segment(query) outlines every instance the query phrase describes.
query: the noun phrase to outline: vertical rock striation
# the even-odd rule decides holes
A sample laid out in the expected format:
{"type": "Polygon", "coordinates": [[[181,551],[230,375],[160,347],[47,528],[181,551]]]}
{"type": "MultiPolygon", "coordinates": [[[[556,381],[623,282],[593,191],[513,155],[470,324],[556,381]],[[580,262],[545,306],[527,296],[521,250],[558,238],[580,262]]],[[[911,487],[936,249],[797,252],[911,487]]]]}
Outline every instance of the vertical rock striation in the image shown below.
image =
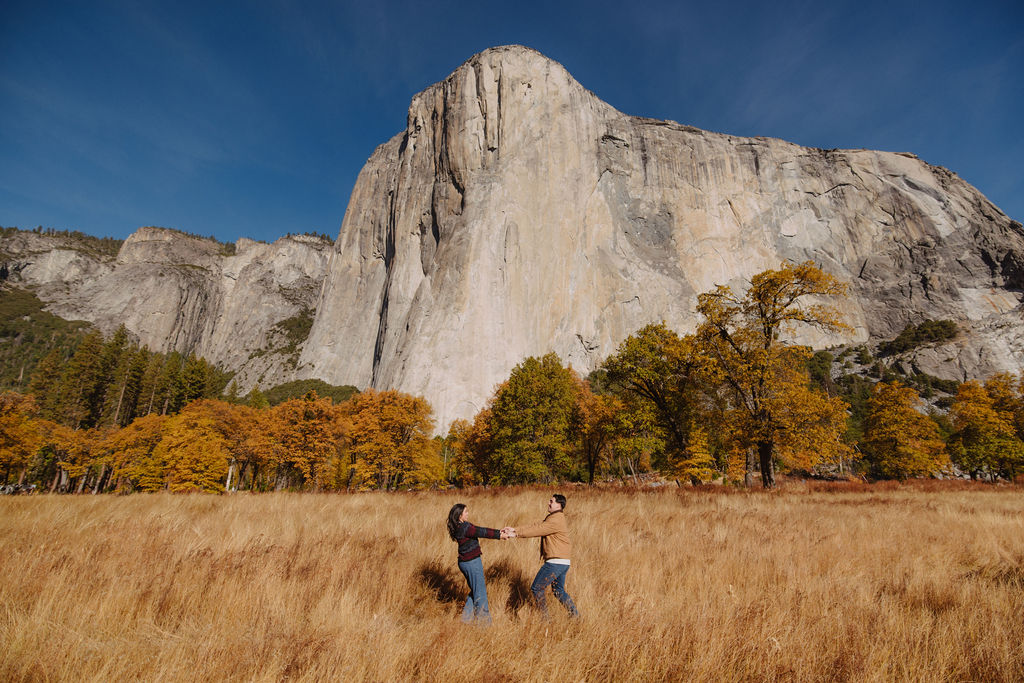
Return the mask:
{"type": "Polygon", "coordinates": [[[646,323],[662,319],[683,332],[695,327],[695,296],[719,283],[741,286],[750,275],[788,260],[811,260],[852,284],[846,315],[854,331],[845,337],[803,336],[803,341],[819,345],[893,336],[907,323],[937,317],[969,322],[982,346],[962,343],[946,353],[958,357],[956,373],[1020,369],[1024,359],[1019,320],[1024,279],[1024,232],[974,189],[945,169],[929,166],[911,155],[859,150],[817,150],[767,138],[739,138],[619,113],[578,84],[560,65],[527,48],[514,46],[490,49],[470,59],[444,81],[413,97],[406,130],[375,150],[357,181],[339,236],[311,335],[301,357],[302,371],[338,383],[398,388],[430,398],[442,424],[480,410],[493,388],[523,357],[553,350],[583,373],[594,368],[623,338],[646,323]]]}

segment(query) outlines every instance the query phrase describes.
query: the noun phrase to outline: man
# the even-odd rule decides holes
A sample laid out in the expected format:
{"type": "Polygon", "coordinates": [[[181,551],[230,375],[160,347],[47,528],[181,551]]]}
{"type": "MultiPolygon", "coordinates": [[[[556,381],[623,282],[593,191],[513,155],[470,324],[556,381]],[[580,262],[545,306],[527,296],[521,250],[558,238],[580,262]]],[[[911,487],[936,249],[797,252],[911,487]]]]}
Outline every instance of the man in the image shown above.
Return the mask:
{"type": "Polygon", "coordinates": [[[540,537],[540,555],[544,563],[538,572],[531,587],[538,608],[547,618],[546,600],[545,593],[548,586],[552,587],[554,594],[573,618],[579,616],[575,605],[565,588],[566,576],[571,564],[571,545],[564,510],[567,498],[561,494],[554,494],[548,502],[547,509],[548,514],[541,523],[523,527],[503,529],[507,535],[520,538],[540,537]]]}

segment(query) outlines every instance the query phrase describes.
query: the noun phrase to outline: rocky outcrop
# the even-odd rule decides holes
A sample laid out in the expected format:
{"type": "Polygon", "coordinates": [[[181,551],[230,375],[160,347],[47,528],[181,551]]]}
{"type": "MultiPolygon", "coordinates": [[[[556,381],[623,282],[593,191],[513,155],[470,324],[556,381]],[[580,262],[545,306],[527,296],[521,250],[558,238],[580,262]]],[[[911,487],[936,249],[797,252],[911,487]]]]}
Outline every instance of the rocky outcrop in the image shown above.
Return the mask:
{"type": "Polygon", "coordinates": [[[359,176],[335,249],[335,263],[327,279],[300,370],[339,383],[393,387],[428,396],[443,422],[478,411],[492,390],[524,356],[554,351],[583,373],[596,367],[624,337],[648,322],[663,320],[682,332],[695,327],[695,295],[720,283],[741,287],[752,274],[786,261],[812,260],[852,285],[844,309],[852,334],[827,338],[803,332],[800,340],[821,346],[895,336],[908,322],[952,318],[969,329],[944,369],[928,366],[937,374],[1018,370],[1024,365],[1021,318],[1024,283],[1024,232],[979,193],[948,170],[931,166],[910,155],[860,150],[817,150],[767,138],[739,138],[622,114],[583,88],[559,65],[524,47],[503,47],[475,55],[445,80],[413,98],[406,130],[377,149],[359,176]]]}
{"type": "Polygon", "coordinates": [[[278,325],[297,316],[311,316],[332,255],[329,241],[309,236],[289,236],[269,245],[245,239],[232,246],[162,228],[142,228],[128,238],[114,259],[71,247],[68,240],[23,232],[3,241],[3,248],[19,282],[32,286],[51,311],[64,318],[90,321],[108,333],[121,324],[152,350],[194,353],[236,372],[240,386],[271,385],[293,379],[298,349],[278,325]]]}
{"type": "Polygon", "coordinates": [[[147,228],[128,239],[115,262],[81,265],[66,253],[37,258],[23,273],[60,315],[125,324],[155,347],[193,350],[240,372],[242,383],[314,377],[336,384],[396,388],[429,398],[442,428],[456,417],[471,417],[523,357],[554,351],[583,373],[595,368],[627,335],[649,322],[663,320],[682,333],[694,329],[696,295],[722,283],[741,288],[751,275],[785,261],[812,260],[851,285],[843,310],[852,332],[831,338],[797,330],[798,340],[820,347],[894,337],[909,321],[956,319],[965,333],[948,345],[919,350],[915,361],[924,372],[956,379],[1024,368],[1024,230],[955,174],[906,154],[856,150],[818,150],[766,138],[740,138],[620,113],[581,86],[560,65],[527,48],[512,46],[487,50],[464,63],[451,76],[412,98],[405,130],[378,148],[360,173],[334,247],[294,237],[267,246],[242,240],[230,256],[214,243],[147,228]],[[308,338],[288,360],[259,351],[273,341],[277,322],[301,314],[314,316],[308,338]]]}

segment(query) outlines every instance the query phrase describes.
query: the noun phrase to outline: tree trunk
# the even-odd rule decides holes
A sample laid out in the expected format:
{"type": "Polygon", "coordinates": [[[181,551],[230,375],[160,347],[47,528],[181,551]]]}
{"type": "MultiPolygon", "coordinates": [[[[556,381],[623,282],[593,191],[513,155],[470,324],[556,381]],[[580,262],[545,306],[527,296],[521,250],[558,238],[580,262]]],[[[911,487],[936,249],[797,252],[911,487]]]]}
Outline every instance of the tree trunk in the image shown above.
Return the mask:
{"type": "Polygon", "coordinates": [[[745,488],[752,488],[754,485],[754,470],[756,466],[756,460],[752,449],[748,448],[746,452],[746,464],[744,482],[745,488]]]}
{"type": "Polygon", "coordinates": [[[772,441],[758,441],[758,454],[763,487],[767,489],[774,488],[775,484],[773,458],[774,445],[772,441]]]}
{"type": "Polygon", "coordinates": [[[104,463],[101,467],[101,472],[93,488],[92,494],[95,495],[99,493],[104,482],[107,472],[107,467],[104,463]]]}
{"type": "Polygon", "coordinates": [[[120,392],[116,409],[113,421],[113,426],[118,426],[120,422],[118,422],[124,394],[125,392],[128,380],[128,375],[126,374],[124,383],[120,392]]]}

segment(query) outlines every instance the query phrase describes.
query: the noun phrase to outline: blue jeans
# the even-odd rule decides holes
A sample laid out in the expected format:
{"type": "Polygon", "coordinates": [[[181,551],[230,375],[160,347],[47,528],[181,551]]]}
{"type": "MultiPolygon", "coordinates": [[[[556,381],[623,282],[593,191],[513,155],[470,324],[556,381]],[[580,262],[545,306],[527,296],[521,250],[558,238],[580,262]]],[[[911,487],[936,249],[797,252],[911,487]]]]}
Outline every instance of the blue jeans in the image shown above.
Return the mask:
{"type": "Polygon", "coordinates": [[[568,611],[572,617],[579,617],[578,611],[572,599],[565,589],[566,576],[570,566],[545,562],[538,572],[532,584],[531,589],[537,606],[546,618],[547,614],[546,599],[545,594],[547,587],[551,586],[556,597],[568,611]]]}
{"type": "Polygon", "coordinates": [[[462,614],[462,621],[468,623],[476,619],[489,624],[491,620],[481,556],[471,560],[458,563],[459,569],[465,577],[470,590],[470,593],[466,600],[462,614]]]}

